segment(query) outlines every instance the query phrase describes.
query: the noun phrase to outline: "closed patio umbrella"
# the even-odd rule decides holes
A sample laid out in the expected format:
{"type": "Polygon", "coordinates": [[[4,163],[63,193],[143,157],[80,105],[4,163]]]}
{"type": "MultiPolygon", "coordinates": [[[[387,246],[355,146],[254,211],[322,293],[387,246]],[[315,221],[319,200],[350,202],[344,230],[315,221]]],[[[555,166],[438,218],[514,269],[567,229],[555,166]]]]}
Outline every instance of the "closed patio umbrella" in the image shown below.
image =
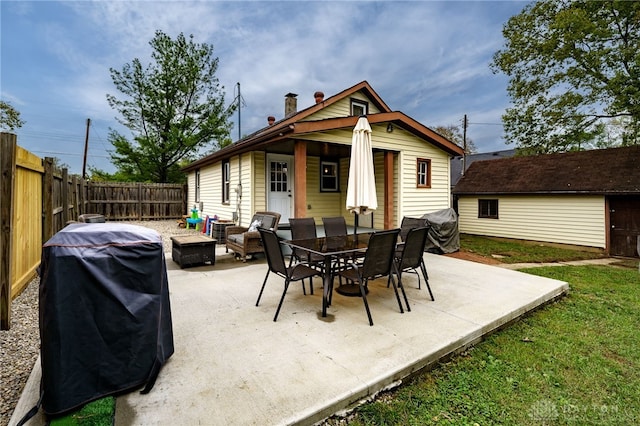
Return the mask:
{"type": "Polygon", "coordinates": [[[346,201],[346,209],[355,214],[355,228],[354,233],[357,232],[359,214],[371,214],[378,206],[377,200],[371,137],[372,131],[366,116],[360,116],[353,131],[346,201]]]}

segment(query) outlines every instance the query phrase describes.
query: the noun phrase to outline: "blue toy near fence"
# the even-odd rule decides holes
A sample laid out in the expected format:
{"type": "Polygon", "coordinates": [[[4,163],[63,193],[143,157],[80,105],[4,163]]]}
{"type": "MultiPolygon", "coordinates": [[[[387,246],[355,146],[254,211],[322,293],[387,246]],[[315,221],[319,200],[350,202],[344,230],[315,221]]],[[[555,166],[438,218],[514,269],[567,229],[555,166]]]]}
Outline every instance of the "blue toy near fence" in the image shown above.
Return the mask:
{"type": "Polygon", "coordinates": [[[193,224],[193,228],[197,230],[199,225],[203,222],[203,219],[199,217],[198,209],[194,206],[194,207],[191,211],[191,217],[186,219],[186,228],[189,229],[191,224],[192,226],[193,224]]]}

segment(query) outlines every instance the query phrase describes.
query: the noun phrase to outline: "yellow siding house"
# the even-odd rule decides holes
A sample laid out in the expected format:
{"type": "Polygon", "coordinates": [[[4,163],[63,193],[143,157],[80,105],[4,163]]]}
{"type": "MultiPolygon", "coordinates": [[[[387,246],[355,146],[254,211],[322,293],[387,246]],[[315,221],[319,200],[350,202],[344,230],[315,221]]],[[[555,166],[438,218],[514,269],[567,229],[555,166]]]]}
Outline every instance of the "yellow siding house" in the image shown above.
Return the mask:
{"type": "Polygon", "coordinates": [[[269,116],[266,127],[184,168],[188,175],[188,206],[202,205],[203,214],[233,221],[247,227],[255,211],[278,211],[284,224],[292,217],[312,217],[320,224],[322,217],[343,215],[350,224],[355,220],[346,209],[346,190],[353,129],[359,117],[365,115],[371,125],[378,203],[378,209],[371,215],[361,216],[360,225],[383,229],[398,227],[403,216],[418,216],[452,206],[450,186],[450,157],[463,154],[460,147],[401,112],[391,110],[367,82],[362,82],[326,99],[322,92],[316,92],[309,107],[297,111],[297,95],[290,93],[285,96],[285,117],[279,120],[269,116]]]}

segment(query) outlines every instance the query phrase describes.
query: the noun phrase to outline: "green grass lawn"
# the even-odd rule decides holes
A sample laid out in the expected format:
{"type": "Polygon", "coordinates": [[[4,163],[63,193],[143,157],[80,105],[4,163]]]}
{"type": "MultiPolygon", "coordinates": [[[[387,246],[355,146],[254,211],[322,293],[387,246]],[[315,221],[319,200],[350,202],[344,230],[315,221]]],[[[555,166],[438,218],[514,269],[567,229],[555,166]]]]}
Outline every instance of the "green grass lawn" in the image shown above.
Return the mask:
{"type": "Polygon", "coordinates": [[[50,422],[50,426],[109,426],[113,425],[115,410],[115,397],[109,396],[89,403],[79,410],[69,415],[54,419],[50,422]]]}
{"type": "Polygon", "coordinates": [[[585,251],[577,249],[571,249],[564,246],[560,247],[556,245],[544,243],[483,237],[461,234],[460,239],[461,249],[470,252],[486,257],[500,260],[503,263],[543,263],[589,259],[594,259],[606,257],[604,253],[600,251],[585,251]]]}
{"type": "MultiPolygon", "coordinates": [[[[396,390],[382,394],[373,402],[360,406],[349,418],[349,425],[413,425],[436,424],[468,425],[587,424],[624,425],[640,423],[640,346],[637,342],[640,295],[640,274],[636,260],[621,260],[618,266],[565,266],[530,268],[526,272],[568,282],[571,289],[567,296],[526,316],[509,327],[489,336],[481,343],[431,370],[415,377],[396,390]]],[[[500,260],[508,263],[551,262],[603,257],[601,253],[586,252],[536,244],[461,235],[462,248],[487,257],[499,255],[500,260]]],[[[115,403],[112,397],[87,405],[78,412],[50,424],[55,425],[111,426],[115,403]]]]}
{"type": "Polygon", "coordinates": [[[525,272],[569,282],[571,289],[568,296],[533,313],[507,328],[490,336],[473,348],[430,371],[416,377],[398,389],[380,396],[376,401],[359,407],[349,421],[349,425],[417,425],[430,424],[485,425],[597,424],[618,425],[638,424],[640,420],[640,347],[637,343],[638,323],[638,308],[640,304],[640,275],[636,265],[633,269],[607,266],[571,266],[532,268],[525,272]]]}

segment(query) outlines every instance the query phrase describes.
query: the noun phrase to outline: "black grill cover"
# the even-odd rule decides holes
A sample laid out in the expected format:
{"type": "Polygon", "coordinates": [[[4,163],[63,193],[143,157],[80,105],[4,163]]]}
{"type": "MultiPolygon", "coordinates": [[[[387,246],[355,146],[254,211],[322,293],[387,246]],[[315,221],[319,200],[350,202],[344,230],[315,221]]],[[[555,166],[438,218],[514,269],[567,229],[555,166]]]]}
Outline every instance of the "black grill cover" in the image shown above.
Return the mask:
{"type": "Polygon", "coordinates": [[[454,209],[449,208],[430,213],[425,214],[421,217],[427,220],[429,225],[428,238],[425,247],[425,251],[438,254],[451,253],[458,251],[460,247],[460,243],[458,225],[458,217],[454,209]]]}
{"type": "Polygon", "coordinates": [[[156,232],[144,227],[125,224],[103,223],[77,223],[68,225],[43,245],[39,294],[39,321],[41,341],[42,391],[42,408],[46,414],[55,415],[80,407],[84,404],[111,394],[127,391],[146,385],[144,392],[148,392],[153,385],[159,369],[173,353],[174,348],[167,276],[161,236],[156,232]]]}

